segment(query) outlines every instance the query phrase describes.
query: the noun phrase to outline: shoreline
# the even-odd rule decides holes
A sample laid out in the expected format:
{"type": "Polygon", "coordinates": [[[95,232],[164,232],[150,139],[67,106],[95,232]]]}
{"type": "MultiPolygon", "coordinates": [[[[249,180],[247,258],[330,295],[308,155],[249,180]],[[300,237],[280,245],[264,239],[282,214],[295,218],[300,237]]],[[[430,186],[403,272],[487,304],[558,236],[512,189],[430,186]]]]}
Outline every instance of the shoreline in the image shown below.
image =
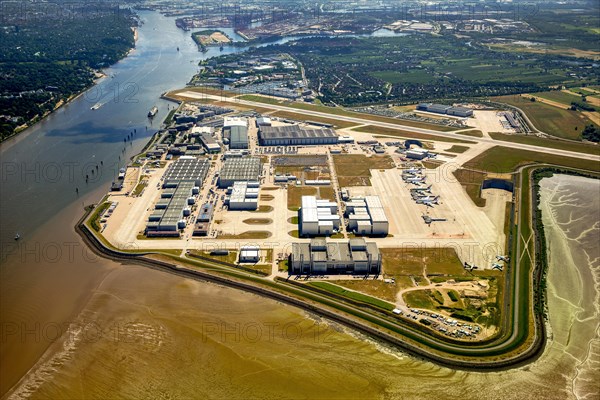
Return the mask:
{"type": "MultiPolygon", "coordinates": [[[[322,303],[309,297],[304,299],[302,295],[295,296],[283,293],[287,285],[283,282],[274,282],[282,285],[280,290],[275,290],[263,285],[259,286],[254,284],[241,281],[242,277],[231,279],[220,274],[213,274],[176,264],[175,260],[169,262],[146,257],[154,253],[129,253],[110,248],[86,225],[86,221],[94,209],[89,207],[75,227],[76,231],[91,250],[100,257],[107,258],[125,265],[131,263],[174,274],[185,278],[209,282],[256,294],[321,316],[355,330],[385,344],[390,345],[420,360],[432,362],[440,366],[456,370],[493,372],[509,370],[527,365],[537,360],[544,353],[546,341],[545,335],[535,337],[528,349],[509,359],[496,361],[484,361],[478,362],[476,356],[456,354],[457,359],[441,356],[438,349],[433,348],[434,353],[428,350],[429,346],[425,344],[422,347],[409,342],[421,343],[409,336],[393,332],[393,325],[384,326],[369,318],[363,318],[346,310],[352,310],[352,306],[347,304],[341,304],[339,308],[347,308],[340,313],[336,312],[336,308],[322,303]],[[471,360],[464,359],[471,356],[471,360]]],[[[367,317],[372,316],[377,319],[377,314],[363,314],[367,317]]],[[[447,356],[452,356],[452,352],[447,352],[447,356]]],[[[329,301],[336,302],[333,297],[329,301]]]]}
{"type": "Polygon", "coordinates": [[[66,100],[59,100],[53,109],[37,119],[33,123],[32,120],[25,122],[27,126],[20,130],[15,129],[15,131],[10,135],[0,140],[0,146],[12,139],[27,131],[63,107],[70,104],[75,100],[94,87],[102,80],[107,77],[105,71],[130,55],[136,48],[135,43],[137,43],[138,37],[137,27],[131,26],[134,36],[134,46],[129,49],[121,58],[111,65],[101,69],[91,69],[95,76],[92,81],[91,85],[81,90],[80,92],[71,94],[66,100]]]}

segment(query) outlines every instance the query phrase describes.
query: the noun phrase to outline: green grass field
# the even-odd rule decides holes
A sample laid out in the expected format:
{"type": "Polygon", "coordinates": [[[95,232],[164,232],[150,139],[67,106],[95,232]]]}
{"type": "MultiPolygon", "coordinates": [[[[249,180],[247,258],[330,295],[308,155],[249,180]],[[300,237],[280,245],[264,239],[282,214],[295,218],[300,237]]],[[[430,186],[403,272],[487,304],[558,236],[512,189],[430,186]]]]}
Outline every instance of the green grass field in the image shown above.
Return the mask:
{"type": "Polygon", "coordinates": [[[533,145],[577,152],[591,154],[600,155],[600,146],[586,143],[579,143],[566,141],[562,141],[554,139],[547,139],[531,135],[508,135],[496,132],[492,132],[488,134],[494,139],[503,141],[533,145]]]}
{"type": "Polygon", "coordinates": [[[270,237],[273,233],[266,231],[248,231],[238,234],[226,234],[217,236],[220,239],[265,239],[270,237]]]}
{"type": "Polygon", "coordinates": [[[389,276],[423,275],[425,267],[428,274],[439,274],[457,276],[462,276],[466,274],[462,264],[456,253],[455,249],[451,248],[428,248],[407,247],[403,248],[380,248],[383,260],[382,269],[383,273],[389,276]]]}
{"type": "Polygon", "coordinates": [[[369,133],[379,135],[391,136],[396,137],[408,139],[419,139],[455,143],[475,143],[470,141],[458,139],[448,138],[431,134],[425,134],[414,132],[409,131],[401,129],[387,128],[370,125],[366,125],[361,127],[351,128],[351,130],[361,132],[369,133]]]}
{"type": "Polygon", "coordinates": [[[525,112],[535,127],[541,131],[557,137],[575,140],[581,140],[580,136],[585,126],[593,123],[580,112],[563,109],[539,102],[539,101],[531,102],[528,97],[514,96],[503,96],[494,98],[495,101],[509,104],[518,107],[525,112]]]}
{"type": "Polygon", "coordinates": [[[90,224],[95,231],[99,232],[101,228],[99,224],[99,220],[100,220],[104,212],[108,209],[111,204],[110,202],[104,202],[96,207],[91,217],[90,218],[90,224]]]}
{"type": "Polygon", "coordinates": [[[496,146],[489,149],[465,163],[464,167],[495,173],[508,173],[512,172],[520,166],[533,163],[545,163],[569,167],[582,169],[595,172],[600,172],[600,165],[597,161],[573,158],[553,154],[541,153],[517,149],[510,149],[499,146],[496,146]]]}
{"type": "Polygon", "coordinates": [[[388,169],[396,167],[390,156],[374,156],[368,157],[364,155],[352,155],[334,155],[333,159],[340,187],[353,186],[370,186],[371,169],[388,169]]]}
{"type": "Polygon", "coordinates": [[[368,304],[387,310],[393,310],[395,307],[395,305],[377,298],[373,297],[357,292],[345,289],[343,287],[325,282],[310,282],[307,284],[321,289],[323,289],[329,292],[334,293],[353,300],[368,304]]]}
{"type": "Polygon", "coordinates": [[[453,145],[452,147],[446,150],[445,151],[453,153],[463,153],[469,149],[469,147],[467,146],[453,145]]]}
{"type": "Polygon", "coordinates": [[[567,93],[560,91],[556,90],[554,91],[549,91],[545,92],[533,93],[532,94],[538,97],[548,100],[563,104],[567,107],[571,106],[571,102],[576,102],[581,101],[581,96],[577,96],[567,93]]]}
{"type": "Polygon", "coordinates": [[[456,132],[457,134],[469,136],[474,137],[483,137],[483,133],[479,130],[467,130],[469,131],[457,132],[456,132]]]}
{"type": "Polygon", "coordinates": [[[460,169],[454,170],[453,174],[458,181],[462,185],[469,196],[476,206],[480,207],[484,207],[486,204],[486,199],[481,197],[480,189],[484,179],[486,178],[486,174],[481,172],[466,170],[468,169],[460,169]]]}

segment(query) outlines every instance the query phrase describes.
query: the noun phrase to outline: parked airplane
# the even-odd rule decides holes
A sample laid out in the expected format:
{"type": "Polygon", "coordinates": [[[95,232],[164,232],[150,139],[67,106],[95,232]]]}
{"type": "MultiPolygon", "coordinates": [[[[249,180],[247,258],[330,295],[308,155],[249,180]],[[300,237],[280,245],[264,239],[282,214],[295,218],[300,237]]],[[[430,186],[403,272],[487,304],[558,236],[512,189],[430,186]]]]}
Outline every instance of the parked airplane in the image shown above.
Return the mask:
{"type": "Polygon", "coordinates": [[[477,269],[479,268],[475,265],[474,264],[472,265],[466,262],[464,262],[464,269],[471,271],[475,269],[477,269]]]}
{"type": "Polygon", "coordinates": [[[431,189],[432,185],[427,186],[429,187],[423,188],[413,188],[409,190],[412,192],[431,192],[431,189]]]}
{"type": "Polygon", "coordinates": [[[416,203],[425,205],[429,207],[433,207],[433,206],[438,204],[438,200],[439,196],[437,196],[434,198],[430,198],[430,196],[427,196],[427,198],[424,198],[416,199],[416,203]]]}
{"type": "Polygon", "coordinates": [[[502,265],[498,263],[494,263],[493,265],[492,263],[492,269],[496,269],[500,271],[504,270],[502,265]]]}
{"type": "Polygon", "coordinates": [[[506,256],[498,255],[497,254],[496,259],[499,261],[509,262],[510,261],[510,257],[506,256]]]}
{"type": "Polygon", "coordinates": [[[405,173],[412,174],[421,173],[422,169],[420,168],[413,168],[415,167],[407,169],[402,170],[403,175],[405,173]]]}
{"type": "Polygon", "coordinates": [[[415,199],[417,202],[422,201],[427,201],[436,202],[438,201],[440,196],[436,196],[429,195],[425,196],[420,196],[415,199]]]}
{"type": "Polygon", "coordinates": [[[423,176],[419,176],[421,177],[403,177],[404,181],[410,183],[419,183],[424,182],[426,178],[423,176]]]}
{"type": "Polygon", "coordinates": [[[440,221],[447,221],[446,219],[442,218],[433,218],[427,215],[422,215],[422,217],[424,221],[427,225],[429,225],[433,222],[440,221]]]}

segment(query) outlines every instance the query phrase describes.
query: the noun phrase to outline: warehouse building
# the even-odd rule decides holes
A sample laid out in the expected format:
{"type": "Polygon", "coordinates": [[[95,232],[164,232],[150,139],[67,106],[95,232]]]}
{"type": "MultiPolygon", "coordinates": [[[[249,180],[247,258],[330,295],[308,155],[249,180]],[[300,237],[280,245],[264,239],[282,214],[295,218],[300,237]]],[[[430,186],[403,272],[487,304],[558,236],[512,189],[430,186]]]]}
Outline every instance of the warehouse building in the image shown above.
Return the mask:
{"type": "Polygon", "coordinates": [[[239,259],[239,263],[255,263],[259,262],[260,258],[260,246],[243,246],[240,248],[239,259]]]}
{"type": "Polygon", "coordinates": [[[473,115],[473,110],[469,108],[465,107],[451,107],[451,108],[447,110],[447,114],[452,116],[465,117],[472,117],[473,115]]]}
{"type": "Polygon", "coordinates": [[[199,137],[199,138],[207,152],[210,153],[217,153],[221,151],[221,148],[217,141],[208,133],[201,133],[199,137]]]}
{"type": "Polygon", "coordinates": [[[229,149],[248,149],[249,145],[248,140],[248,128],[240,126],[233,126],[228,128],[228,132],[226,135],[229,141],[229,149]]]}
{"type": "Polygon", "coordinates": [[[184,217],[189,215],[190,211],[190,206],[195,203],[195,199],[194,195],[197,195],[200,187],[205,179],[209,168],[209,164],[208,160],[188,156],[184,156],[171,164],[163,176],[163,190],[161,194],[161,198],[156,204],[155,209],[149,217],[146,229],[147,236],[179,236],[178,230],[185,228],[186,224],[184,217]]]}
{"type": "Polygon", "coordinates": [[[367,196],[363,198],[353,199],[347,202],[345,213],[348,220],[348,230],[352,231],[359,235],[386,236],[389,232],[389,221],[386,215],[379,196],[367,196]]]}
{"type": "Polygon", "coordinates": [[[259,144],[263,146],[294,145],[315,145],[338,144],[338,137],[334,130],[330,128],[314,129],[302,128],[296,125],[290,125],[288,126],[280,126],[276,127],[268,126],[261,126],[259,132],[259,144]]]}
{"type": "Polygon", "coordinates": [[[208,172],[210,165],[209,161],[205,158],[198,158],[191,156],[182,156],[176,161],[170,164],[163,176],[163,188],[172,188],[177,187],[178,183],[183,181],[188,182],[194,182],[194,187],[200,187],[208,172]]]}
{"type": "Polygon", "coordinates": [[[231,186],[236,182],[259,182],[260,180],[262,166],[260,158],[252,157],[243,157],[241,158],[229,158],[224,161],[223,166],[220,172],[218,186],[221,188],[227,188],[231,186]]]}
{"type": "Polygon", "coordinates": [[[301,207],[299,211],[300,233],[303,236],[310,236],[323,235],[328,236],[338,231],[340,227],[340,219],[337,213],[337,203],[326,200],[319,200],[314,196],[302,196],[301,207]]]}
{"type": "Polygon", "coordinates": [[[180,181],[175,189],[167,189],[168,193],[161,194],[161,208],[157,207],[153,213],[149,216],[147,227],[147,236],[173,236],[180,229],[185,228],[184,211],[188,205],[188,201],[192,196],[192,191],[195,184],[191,181],[180,181]],[[167,203],[165,207],[163,203],[167,203]]]}
{"type": "Polygon", "coordinates": [[[407,158],[411,159],[420,160],[427,158],[429,155],[429,151],[425,149],[416,148],[412,148],[414,149],[407,150],[405,154],[407,158]]]}
{"type": "Polygon", "coordinates": [[[223,121],[223,138],[230,143],[229,144],[230,149],[248,149],[248,119],[241,117],[225,117],[223,121]]]}
{"type": "Polygon", "coordinates": [[[228,204],[229,210],[255,210],[258,208],[259,186],[259,182],[235,182],[232,187],[228,188],[229,196],[225,200],[225,204],[228,204]]]}
{"type": "Polygon", "coordinates": [[[465,117],[469,117],[473,116],[473,110],[469,108],[465,107],[455,107],[446,105],[430,103],[421,103],[417,105],[416,109],[422,111],[430,112],[440,114],[444,114],[454,116],[465,117]]]}
{"type": "Polygon", "coordinates": [[[288,262],[289,267],[288,274],[293,275],[353,274],[377,274],[381,273],[382,258],[375,242],[367,242],[363,239],[352,239],[346,242],[327,243],[325,239],[313,239],[308,243],[293,243],[288,262]]]}
{"type": "Polygon", "coordinates": [[[256,119],[256,126],[260,128],[260,127],[265,126],[271,126],[272,124],[271,118],[262,116],[256,119]]]}

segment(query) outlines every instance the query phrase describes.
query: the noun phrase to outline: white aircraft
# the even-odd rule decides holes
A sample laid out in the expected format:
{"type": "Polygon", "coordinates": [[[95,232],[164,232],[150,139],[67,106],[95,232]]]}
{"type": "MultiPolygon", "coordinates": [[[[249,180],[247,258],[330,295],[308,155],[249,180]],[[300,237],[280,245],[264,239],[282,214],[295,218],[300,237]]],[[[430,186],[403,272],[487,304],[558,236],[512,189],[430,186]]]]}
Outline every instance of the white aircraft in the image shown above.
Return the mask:
{"type": "Polygon", "coordinates": [[[437,202],[438,201],[440,196],[436,196],[429,195],[425,196],[421,196],[416,198],[417,203],[418,202],[423,201],[437,202]]]}
{"type": "Polygon", "coordinates": [[[478,269],[479,268],[475,265],[474,264],[472,265],[466,262],[464,262],[464,269],[471,271],[474,269],[478,269]]]}
{"type": "Polygon", "coordinates": [[[429,187],[421,188],[413,188],[409,190],[412,192],[430,192],[432,185],[427,186],[429,187]]]}
{"type": "Polygon", "coordinates": [[[492,263],[492,269],[496,269],[500,271],[504,270],[502,265],[498,263],[494,263],[493,265],[492,263]]]}
{"type": "Polygon", "coordinates": [[[498,255],[497,254],[496,259],[499,261],[509,262],[510,261],[510,257],[506,256],[498,255]]]}
{"type": "Polygon", "coordinates": [[[424,182],[426,178],[423,176],[419,176],[421,177],[403,177],[404,181],[410,183],[419,183],[424,182]]]}
{"type": "Polygon", "coordinates": [[[421,173],[422,169],[420,168],[413,168],[415,167],[407,169],[402,170],[402,173],[413,174],[421,173]]]}
{"type": "Polygon", "coordinates": [[[429,197],[431,196],[427,196],[426,198],[422,198],[416,199],[416,203],[425,205],[429,207],[433,207],[433,206],[438,204],[439,195],[434,198],[429,197]]]}

